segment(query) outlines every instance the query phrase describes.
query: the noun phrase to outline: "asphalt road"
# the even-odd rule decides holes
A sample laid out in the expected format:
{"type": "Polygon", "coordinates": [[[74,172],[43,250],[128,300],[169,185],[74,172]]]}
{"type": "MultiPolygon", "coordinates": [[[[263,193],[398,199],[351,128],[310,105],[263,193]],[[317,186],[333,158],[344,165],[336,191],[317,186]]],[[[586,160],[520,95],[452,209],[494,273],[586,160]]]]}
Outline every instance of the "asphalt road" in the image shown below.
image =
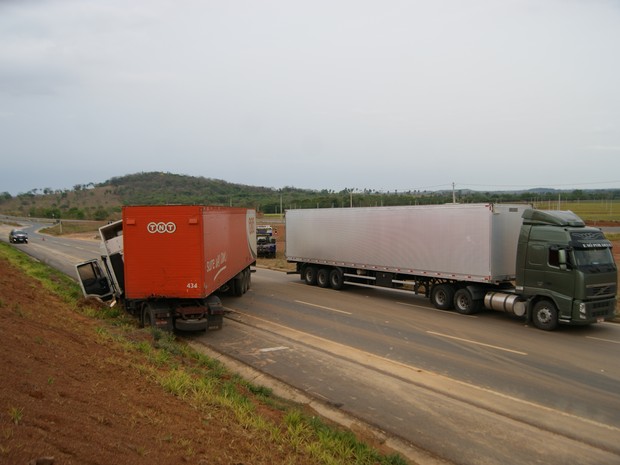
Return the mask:
{"type": "MultiPolygon", "coordinates": [[[[543,332],[524,325],[522,321],[496,312],[469,316],[434,310],[424,298],[352,287],[341,292],[304,285],[298,277],[260,268],[253,276],[252,289],[241,298],[223,297],[229,317],[222,331],[190,336],[191,340],[247,364],[347,414],[368,423],[415,446],[421,452],[414,456],[419,463],[493,464],[568,463],[616,465],[620,463],[620,326],[608,323],[582,328],[563,327],[555,332],[543,332]]],[[[73,276],[73,263],[98,255],[98,243],[36,236],[32,232],[30,244],[17,246],[73,276]]]]}
{"type": "MultiPolygon", "coordinates": [[[[99,245],[97,241],[70,239],[42,234],[36,232],[42,228],[49,227],[51,224],[33,223],[25,223],[21,229],[27,232],[29,237],[29,244],[14,244],[14,246],[42,262],[54,268],[59,270],[75,279],[76,277],[75,264],[81,261],[99,257],[99,245]]],[[[13,227],[5,225],[0,225],[0,240],[8,242],[8,236],[9,232],[13,227]]]]}

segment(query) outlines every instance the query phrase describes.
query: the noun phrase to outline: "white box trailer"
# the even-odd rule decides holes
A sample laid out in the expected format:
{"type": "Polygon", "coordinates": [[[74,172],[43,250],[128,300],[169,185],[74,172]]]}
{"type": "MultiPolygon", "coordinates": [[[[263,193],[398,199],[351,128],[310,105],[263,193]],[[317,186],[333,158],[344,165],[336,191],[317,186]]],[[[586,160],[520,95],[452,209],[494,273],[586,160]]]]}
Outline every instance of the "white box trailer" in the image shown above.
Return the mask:
{"type": "Polygon", "coordinates": [[[338,266],[357,269],[477,282],[503,282],[515,279],[516,252],[523,211],[529,207],[524,205],[450,204],[446,205],[317,209],[290,210],[286,211],[286,254],[288,261],[338,266]]]}
{"type": "Polygon", "coordinates": [[[485,307],[524,317],[541,329],[552,330],[559,324],[589,324],[614,318],[617,275],[610,244],[599,229],[587,227],[582,220],[571,212],[536,210],[525,204],[450,204],[444,205],[290,210],[286,211],[286,258],[296,264],[296,271],[307,284],[341,289],[346,285],[386,288],[423,294],[439,309],[455,308],[459,313],[472,314],[485,307]]]}

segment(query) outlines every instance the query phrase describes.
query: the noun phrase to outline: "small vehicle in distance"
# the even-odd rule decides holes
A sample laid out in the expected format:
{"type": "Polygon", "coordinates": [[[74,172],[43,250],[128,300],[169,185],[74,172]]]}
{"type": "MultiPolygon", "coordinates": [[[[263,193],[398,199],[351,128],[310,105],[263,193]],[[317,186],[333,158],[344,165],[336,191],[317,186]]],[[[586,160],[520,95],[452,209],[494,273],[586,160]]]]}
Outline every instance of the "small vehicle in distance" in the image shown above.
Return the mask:
{"type": "Polygon", "coordinates": [[[12,229],[9,235],[9,242],[12,243],[28,243],[28,235],[25,231],[17,229],[12,229]]]}

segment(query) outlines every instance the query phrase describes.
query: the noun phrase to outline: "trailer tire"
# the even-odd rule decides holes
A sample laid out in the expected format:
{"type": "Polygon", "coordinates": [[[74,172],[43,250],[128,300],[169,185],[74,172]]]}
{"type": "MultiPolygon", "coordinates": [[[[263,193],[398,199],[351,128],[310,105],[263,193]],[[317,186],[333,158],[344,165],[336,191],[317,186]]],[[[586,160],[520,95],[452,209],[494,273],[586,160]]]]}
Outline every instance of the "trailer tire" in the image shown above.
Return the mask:
{"type": "Polygon", "coordinates": [[[309,265],[303,268],[303,278],[306,284],[311,285],[316,285],[317,281],[317,271],[315,267],[309,265]]]}
{"type": "Polygon", "coordinates": [[[479,312],[481,308],[481,300],[474,300],[472,295],[470,291],[466,288],[460,288],[455,292],[453,301],[455,310],[460,314],[467,315],[471,315],[479,312]]]}
{"type": "Polygon", "coordinates": [[[236,297],[240,297],[248,291],[249,287],[249,269],[243,269],[240,273],[230,280],[228,284],[230,287],[231,294],[236,297]]]}
{"type": "Polygon", "coordinates": [[[245,269],[246,277],[246,290],[249,290],[251,287],[251,271],[249,267],[245,269]]]}
{"type": "Polygon", "coordinates": [[[431,294],[431,302],[435,308],[442,310],[447,310],[452,308],[453,304],[454,294],[455,292],[453,286],[449,284],[437,284],[432,287],[431,294]]]}
{"type": "Polygon", "coordinates": [[[249,287],[249,281],[247,271],[245,268],[242,272],[241,276],[242,290],[242,294],[244,294],[248,291],[249,287]]]}
{"type": "Polygon", "coordinates": [[[344,274],[340,268],[334,268],[330,273],[329,277],[330,287],[335,290],[341,290],[344,285],[344,274]]]}
{"type": "Polygon", "coordinates": [[[155,325],[154,316],[151,310],[151,308],[148,304],[143,306],[142,317],[143,327],[152,327],[155,325]]]}
{"type": "Polygon", "coordinates": [[[148,306],[144,304],[140,307],[140,311],[138,315],[139,321],[142,328],[150,326],[150,315],[149,313],[148,306]]]}
{"type": "Polygon", "coordinates": [[[532,315],[532,319],[535,326],[539,329],[549,331],[555,330],[558,326],[559,323],[558,318],[558,312],[554,303],[549,300],[540,300],[533,306],[532,315]]]}
{"type": "Polygon", "coordinates": [[[318,287],[325,288],[329,287],[330,283],[329,276],[330,278],[330,269],[326,268],[320,268],[317,273],[316,279],[318,287]]]}
{"type": "Polygon", "coordinates": [[[242,294],[242,286],[241,279],[240,279],[236,277],[229,281],[230,291],[232,295],[236,297],[240,297],[242,294]]]}

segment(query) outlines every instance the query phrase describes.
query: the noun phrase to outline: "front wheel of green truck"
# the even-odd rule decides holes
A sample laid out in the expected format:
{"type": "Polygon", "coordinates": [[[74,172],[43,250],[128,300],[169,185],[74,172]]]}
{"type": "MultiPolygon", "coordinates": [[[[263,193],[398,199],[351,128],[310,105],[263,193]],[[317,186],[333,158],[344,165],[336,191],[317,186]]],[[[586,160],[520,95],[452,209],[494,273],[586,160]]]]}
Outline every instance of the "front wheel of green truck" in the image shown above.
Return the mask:
{"type": "Polygon", "coordinates": [[[532,312],[532,319],[535,326],[539,329],[550,331],[555,330],[558,326],[558,312],[554,302],[547,300],[539,300],[534,306],[532,312]]]}

